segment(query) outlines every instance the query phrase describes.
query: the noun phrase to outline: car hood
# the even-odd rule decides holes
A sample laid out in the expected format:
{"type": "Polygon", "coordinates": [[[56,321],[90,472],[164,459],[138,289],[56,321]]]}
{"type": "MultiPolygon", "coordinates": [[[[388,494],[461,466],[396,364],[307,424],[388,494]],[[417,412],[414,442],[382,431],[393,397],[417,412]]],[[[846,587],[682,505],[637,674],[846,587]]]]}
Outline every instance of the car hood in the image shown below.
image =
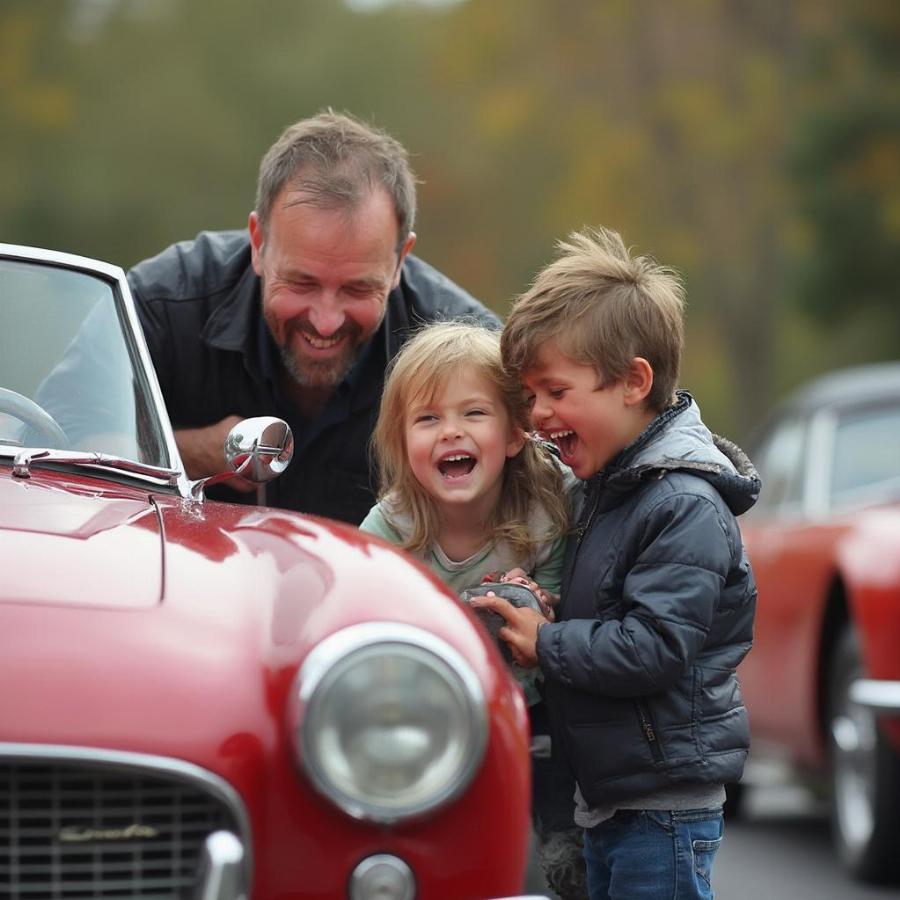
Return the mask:
{"type": "MultiPolygon", "coordinates": [[[[163,597],[152,609],[134,610],[0,603],[0,654],[6,679],[29,686],[23,692],[0,692],[0,717],[7,740],[42,744],[71,743],[187,758],[230,777],[260,756],[283,752],[284,716],[297,668],[310,650],[333,632],[362,622],[389,621],[437,633],[470,663],[489,696],[510,689],[499,654],[470,614],[432,575],[386,544],[347,526],[282,511],[228,504],[200,503],[156,495],[153,499],[165,543],[163,597]]],[[[111,531],[144,532],[139,520],[121,520],[111,531]]],[[[25,537],[60,542],[74,539],[41,532],[25,537]]],[[[135,582],[143,577],[131,561],[124,567],[135,582]]],[[[0,531],[0,555],[4,554],[4,533],[0,531]]]]}
{"type": "Polygon", "coordinates": [[[74,476],[62,476],[49,472],[33,472],[29,479],[0,477],[0,570],[2,574],[1,602],[143,609],[159,603],[162,591],[162,554],[158,516],[146,492],[74,476]]]}

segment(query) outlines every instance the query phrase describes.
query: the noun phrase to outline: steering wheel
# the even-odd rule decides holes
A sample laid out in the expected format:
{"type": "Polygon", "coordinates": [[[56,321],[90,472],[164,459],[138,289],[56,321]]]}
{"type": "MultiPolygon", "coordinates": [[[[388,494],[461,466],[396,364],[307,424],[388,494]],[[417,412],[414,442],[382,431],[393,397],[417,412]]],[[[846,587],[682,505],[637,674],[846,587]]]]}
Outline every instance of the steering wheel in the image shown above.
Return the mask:
{"type": "Polygon", "coordinates": [[[70,449],[70,442],[68,436],[55,419],[44,409],[38,404],[29,398],[17,392],[0,387],[0,413],[6,413],[19,420],[45,438],[56,449],[70,449]]]}

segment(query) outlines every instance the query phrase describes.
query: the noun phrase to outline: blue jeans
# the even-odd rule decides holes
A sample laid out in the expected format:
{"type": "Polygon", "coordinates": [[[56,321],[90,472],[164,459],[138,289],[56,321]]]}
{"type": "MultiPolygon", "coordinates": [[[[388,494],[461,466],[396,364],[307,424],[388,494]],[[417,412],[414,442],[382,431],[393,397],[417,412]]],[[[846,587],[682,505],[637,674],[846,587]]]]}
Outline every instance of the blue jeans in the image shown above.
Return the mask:
{"type": "Polygon", "coordinates": [[[585,831],[584,851],[590,900],[712,900],[714,894],[710,883],[713,860],[723,838],[723,820],[721,808],[682,811],[620,810],[611,818],[585,831]]]}

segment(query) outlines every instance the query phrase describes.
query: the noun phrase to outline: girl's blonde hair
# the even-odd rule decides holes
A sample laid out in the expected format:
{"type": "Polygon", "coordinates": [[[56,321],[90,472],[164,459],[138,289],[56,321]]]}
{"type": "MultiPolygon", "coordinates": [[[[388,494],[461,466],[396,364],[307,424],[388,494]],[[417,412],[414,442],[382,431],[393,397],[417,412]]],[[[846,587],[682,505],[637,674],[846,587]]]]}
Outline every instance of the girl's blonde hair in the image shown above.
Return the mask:
{"type": "MultiPolygon", "coordinates": [[[[433,397],[447,380],[464,369],[476,373],[497,388],[513,428],[527,432],[530,426],[526,398],[519,382],[506,374],[501,363],[499,333],[463,320],[427,325],[406,343],[391,364],[385,384],[378,419],[373,433],[372,448],[380,478],[379,500],[389,499],[389,512],[410,517],[411,533],[403,548],[418,553],[429,547],[440,526],[437,504],[416,480],[408,463],[405,422],[406,411],[414,400],[433,397]]],[[[521,451],[505,464],[500,499],[488,524],[493,542],[508,541],[517,553],[527,555],[534,545],[557,537],[567,532],[569,515],[561,471],[545,446],[527,438],[521,451]],[[528,531],[528,513],[536,505],[544,509],[550,521],[549,533],[534,535],[528,531]]]]}

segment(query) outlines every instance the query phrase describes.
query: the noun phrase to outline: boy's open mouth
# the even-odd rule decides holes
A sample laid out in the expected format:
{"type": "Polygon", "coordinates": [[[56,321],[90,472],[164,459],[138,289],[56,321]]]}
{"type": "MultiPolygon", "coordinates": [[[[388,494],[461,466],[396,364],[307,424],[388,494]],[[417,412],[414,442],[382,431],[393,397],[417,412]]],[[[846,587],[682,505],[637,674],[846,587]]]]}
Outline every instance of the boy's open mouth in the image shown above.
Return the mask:
{"type": "Polygon", "coordinates": [[[446,457],[442,459],[438,462],[437,467],[443,477],[450,479],[464,477],[472,472],[476,464],[475,458],[467,454],[462,453],[446,457]]]}
{"type": "Polygon", "coordinates": [[[577,435],[573,430],[552,432],[548,435],[552,441],[556,444],[564,458],[569,458],[574,452],[577,441],[577,435]]]}

